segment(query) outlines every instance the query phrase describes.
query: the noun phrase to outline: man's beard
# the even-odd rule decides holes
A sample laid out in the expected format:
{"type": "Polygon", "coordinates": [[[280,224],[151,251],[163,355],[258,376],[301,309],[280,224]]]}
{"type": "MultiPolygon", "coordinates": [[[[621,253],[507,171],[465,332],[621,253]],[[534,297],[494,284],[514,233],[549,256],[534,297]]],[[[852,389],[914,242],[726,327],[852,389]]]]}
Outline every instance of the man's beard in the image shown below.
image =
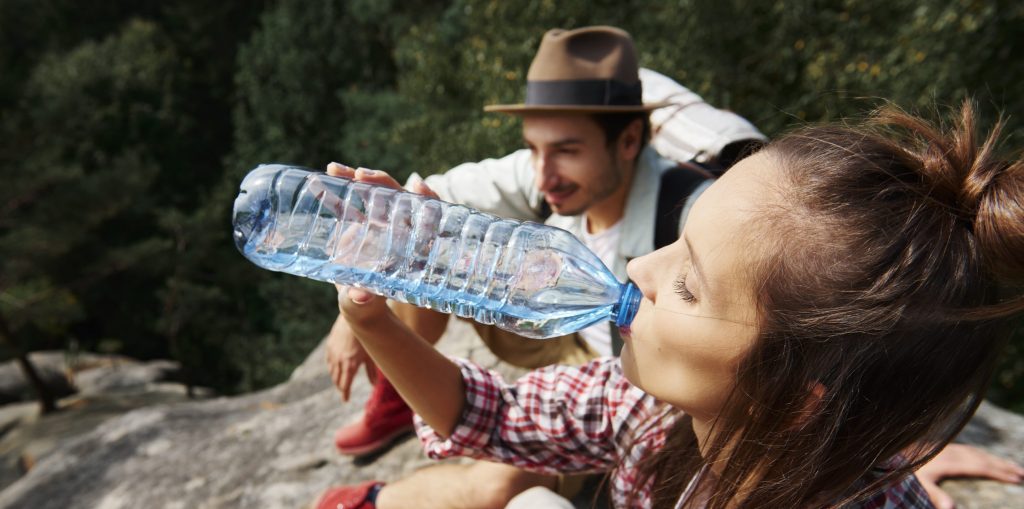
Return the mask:
{"type": "MultiPolygon", "coordinates": [[[[571,209],[560,210],[549,202],[548,203],[552,210],[562,216],[577,216],[585,213],[595,204],[607,198],[616,192],[622,184],[623,178],[623,172],[616,165],[613,158],[602,172],[596,177],[597,181],[601,183],[600,187],[591,187],[592,192],[589,198],[586,202],[576,206],[571,209]]],[[[577,185],[577,194],[585,189],[577,185]]]]}

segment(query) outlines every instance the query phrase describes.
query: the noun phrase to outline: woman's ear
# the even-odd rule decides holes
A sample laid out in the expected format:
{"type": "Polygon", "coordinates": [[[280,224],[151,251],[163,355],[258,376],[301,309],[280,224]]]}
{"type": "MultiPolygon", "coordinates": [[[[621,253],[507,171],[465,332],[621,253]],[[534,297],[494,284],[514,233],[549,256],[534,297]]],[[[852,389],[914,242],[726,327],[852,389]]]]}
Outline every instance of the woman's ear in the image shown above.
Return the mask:
{"type": "Polygon", "coordinates": [[[826,387],[819,382],[813,382],[806,396],[802,407],[799,412],[795,415],[792,424],[794,428],[800,428],[812,421],[814,416],[818,413],[821,407],[827,391],[826,387]]]}

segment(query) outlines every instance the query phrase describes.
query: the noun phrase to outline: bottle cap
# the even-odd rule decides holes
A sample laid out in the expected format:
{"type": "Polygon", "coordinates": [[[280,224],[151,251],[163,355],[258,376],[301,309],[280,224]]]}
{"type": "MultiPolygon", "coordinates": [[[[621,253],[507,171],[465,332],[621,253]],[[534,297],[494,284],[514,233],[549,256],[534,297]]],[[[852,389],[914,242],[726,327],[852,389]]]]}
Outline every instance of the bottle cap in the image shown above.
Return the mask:
{"type": "Polygon", "coordinates": [[[620,328],[627,327],[631,324],[638,310],[642,294],[636,286],[632,282],[627,282],[622,285],[621,297],[613,312],[616,326],[620,328]]]}

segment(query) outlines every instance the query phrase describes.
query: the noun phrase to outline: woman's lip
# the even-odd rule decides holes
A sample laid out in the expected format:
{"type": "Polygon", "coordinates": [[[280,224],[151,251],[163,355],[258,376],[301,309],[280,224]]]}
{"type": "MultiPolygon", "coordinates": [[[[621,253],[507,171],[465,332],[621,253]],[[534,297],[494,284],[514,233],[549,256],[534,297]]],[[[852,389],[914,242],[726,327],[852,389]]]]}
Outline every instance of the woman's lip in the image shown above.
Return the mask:
{"type": "Polygon", "coordinates": [[[621,337],[625,340],[627,339],[631,339],[631,329],[627,324],[626,326],[622,326],[618,327],[618,330],[621,337]]]}

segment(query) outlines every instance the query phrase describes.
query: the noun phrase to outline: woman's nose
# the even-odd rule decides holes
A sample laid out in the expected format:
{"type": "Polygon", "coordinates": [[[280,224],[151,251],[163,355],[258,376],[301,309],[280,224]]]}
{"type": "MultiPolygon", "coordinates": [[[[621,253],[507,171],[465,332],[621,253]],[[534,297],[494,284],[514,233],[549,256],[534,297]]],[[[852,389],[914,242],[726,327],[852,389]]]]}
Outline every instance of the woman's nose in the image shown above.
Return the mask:
{"type": "Polygon", "coordinates": [[[653,283],[650,270],[648,270],[650,265],[650,260],[655,253],[651,253],[631,260],[627,263],[627,277],[637,286],[646,300],[655,301],[657,290],[657,285],[653,283]]]}

